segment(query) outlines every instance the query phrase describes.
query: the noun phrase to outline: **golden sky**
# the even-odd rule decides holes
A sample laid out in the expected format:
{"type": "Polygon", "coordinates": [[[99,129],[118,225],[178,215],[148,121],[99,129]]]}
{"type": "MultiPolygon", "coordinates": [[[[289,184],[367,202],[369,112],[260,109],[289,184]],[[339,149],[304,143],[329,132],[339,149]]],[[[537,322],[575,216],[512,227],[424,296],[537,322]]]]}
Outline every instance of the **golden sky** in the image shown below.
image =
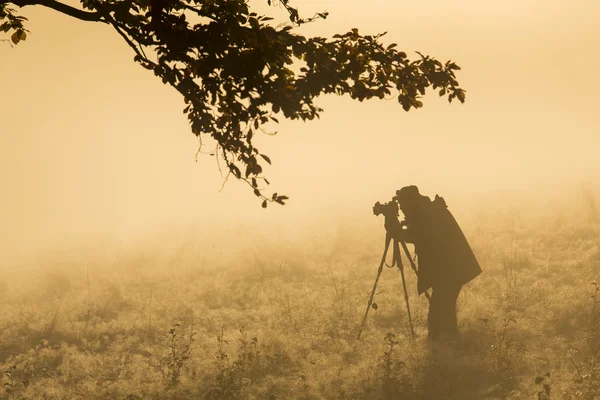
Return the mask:
{"type": "MultiPolygon", "coordinates": [[[[331,17],[301,29],[307,35],[331,36],[357,27],[363,35],[387,31],[384,43],[396,43],[410,55],[416,50],[445,61],[450,58],[462,67],[457,78],[467,93],[466,104],[452,104],[431,94],[424,99],[425,108],[405,113],[395,100],[359,102],[335,96],[321,97],[318,102],[325,110],[320,121],[280,123],[277,136],[261,139],[261,150],[270,156],[274,165],[267,170],[273,190],[291,196],[288,206],[263,209],[248,187],[232,179],[219,194],[222,180],[213,158],[205,156],[195,162],[196,140],[188,126],[180,96],[134,62],[132,52],[116,32],[103,25],[77,21],[41,7],[24,9],[30,31],[27,40],[14,48],[0,41],[0,178],[2,188],[0,239],[4,244],[3,261],[72,240],[98,234],[128,239],[163,229],[166,224],[199,224],[207,229],[232,224],[315,222],[322,211],[338,207],[340,215],[370,216],[372,203],[390,198],[396,189],[408,184],[418,184],[426,195],[442,194],[450,206],[465,207],[478,198],[517,193],[543,193],[570,183],[600,181],[600,115],[598,111],[600,90],[600,3],[596,0],[528,0],[328,1],[294,0],[304,16],[327,9],[331,17]]],[[[285,13],[255,0],[256,9],[285,19],[285,13]]]]}

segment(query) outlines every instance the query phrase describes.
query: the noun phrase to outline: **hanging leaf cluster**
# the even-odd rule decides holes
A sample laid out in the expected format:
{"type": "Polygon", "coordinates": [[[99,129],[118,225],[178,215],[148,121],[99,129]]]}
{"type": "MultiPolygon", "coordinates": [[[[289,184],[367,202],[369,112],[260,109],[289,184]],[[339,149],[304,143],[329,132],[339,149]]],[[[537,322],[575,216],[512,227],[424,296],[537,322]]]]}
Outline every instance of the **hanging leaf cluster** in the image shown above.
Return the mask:
{"type": "Polygon", "coordinates": [[[280,118],[310,120],[318,117],[323,110],[314,103],[317,96],[324,94],[347,95],[359,101],[375,98],[382,99],[394,96],[405,111],[424,106],[421,99],[428,88],[436,90],[439,95],[465,102],[465,91],[459,87],[455,74],[460,68],[451,61],[444,63],[420,53],[412,60],[394,44],[385,46],[381,39],[385,34],[363,35],[356,29],[329,38],[304,36],[295,32],[294,28],[302,24],[327,17],[326,11],[304,20],[288,0],[278,0],[289,13],[289,22],[273,25],[272,18],[252,12],[246,0],[82,0],[80,9],[52,0],[0,0],[0,30],[9,33],[15,45],[27,37],[23,24],[24,17],[16,16],[13,6],[41,5],[83,20],[100,22],[111,26],[134,51],[134,60],[180,93],[185,103],[183,111],[187,116],[193,133],[200,139],[201,146],[214,146],[211,152],[228,173],[248,184],[265,207],[270,202],[285,204],[286,196],[263,194],[269,182],[263,174],[263,163],[271,163],[270,158],[255,147],[253,140],[257,134],[265,132],[267,124],[278,123],[280,118]]]}

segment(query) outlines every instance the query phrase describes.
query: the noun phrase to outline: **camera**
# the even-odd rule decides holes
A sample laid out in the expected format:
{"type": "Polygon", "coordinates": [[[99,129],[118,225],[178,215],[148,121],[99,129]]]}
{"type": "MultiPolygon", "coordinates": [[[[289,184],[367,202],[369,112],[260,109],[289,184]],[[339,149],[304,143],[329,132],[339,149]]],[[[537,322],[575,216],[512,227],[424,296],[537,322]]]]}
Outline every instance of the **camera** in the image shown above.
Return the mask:
{"type": "Polygon", "coordinates": [[[386,203],[381,204],[380,202],[375,203],[373,207],[373,211],[374,215],[378,216],[382,213],[386,218],[391,217],[397,217],[399,208],[396,201],[393,200],[386,203]]]}

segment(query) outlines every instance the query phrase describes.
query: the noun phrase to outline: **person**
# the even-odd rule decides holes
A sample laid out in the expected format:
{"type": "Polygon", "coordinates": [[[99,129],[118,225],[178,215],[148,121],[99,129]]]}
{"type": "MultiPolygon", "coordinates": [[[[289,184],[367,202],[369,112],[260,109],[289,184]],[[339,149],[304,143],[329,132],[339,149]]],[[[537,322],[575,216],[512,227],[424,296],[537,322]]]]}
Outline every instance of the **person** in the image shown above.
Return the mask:
{"type": "Polygon", "coordinates": [[[456,311],[456,303],[462,287],[479,275],[482,271],[480,265],[461,229],[442,198],[437,195],[432,202],[429,197],[421,195],[417,186],[411,185],[398,190],[394,198],[405,217],[404,222],[397,221],[385,228],[394,239],[414,244],[418,262],[418,280],[417,287],[419,295],[432,288],[428,317],[428,339],[455,341],[459,339],[456,311]]]}

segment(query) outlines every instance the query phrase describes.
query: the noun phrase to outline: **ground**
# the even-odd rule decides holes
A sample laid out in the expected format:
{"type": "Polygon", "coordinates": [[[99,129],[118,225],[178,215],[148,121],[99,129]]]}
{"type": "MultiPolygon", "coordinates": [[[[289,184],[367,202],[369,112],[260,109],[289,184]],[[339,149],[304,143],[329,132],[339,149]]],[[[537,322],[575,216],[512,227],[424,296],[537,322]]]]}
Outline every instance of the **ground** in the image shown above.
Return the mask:
{"type": "Polygon", "coordinates": [[[593,209],[583,208],[540,218],[479,213],[477,219],[462,226],[482,266],[483,274],[464,287],[458,303],[462,342],[458,349],[432,347],[426,340],[427,298],[417,295],[414,273],[406,269],[411,311],[417,338],[411,338],[399,272],[385,267],[375,297],[377,309],[371,309],[361,339],[357,339],[358,329],[371,291],[383,247],[382,235],[342,228],[337,235],[300,242],[265,239],[260,248],[231,250],[227,257],[204,257],[202,246],[184,239],[178,251],[156,253],[160,243],[115,257],[85,259],[85,253],[68,251],[36,268],[6,274],[1,284],[0,353],[3,386],[1,399],[475,399],[527,399],[541,398],[600,399],[600,296],[597,283],[600,278],[600,225],[593,209]]]}

